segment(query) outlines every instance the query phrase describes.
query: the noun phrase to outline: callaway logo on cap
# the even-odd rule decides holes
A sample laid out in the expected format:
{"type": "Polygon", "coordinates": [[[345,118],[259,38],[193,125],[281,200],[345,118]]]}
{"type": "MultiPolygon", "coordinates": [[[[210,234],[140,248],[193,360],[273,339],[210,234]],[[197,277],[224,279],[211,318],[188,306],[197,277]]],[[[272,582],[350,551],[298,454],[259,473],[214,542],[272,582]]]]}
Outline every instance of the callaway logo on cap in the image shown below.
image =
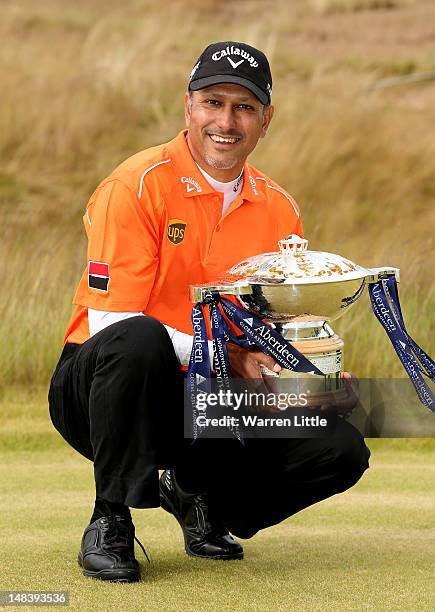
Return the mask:
{"type": "Polygon", "coordinates": [[[196,91],[214,84],[225,83],[233,83],[248,88],[264,104],[270,104],[272,89],[272,79],[268,60],[262,52],[244,43],[228,41],[210,44],[202,53],[191,72],[189,84],[189,90],[196,91]]]}

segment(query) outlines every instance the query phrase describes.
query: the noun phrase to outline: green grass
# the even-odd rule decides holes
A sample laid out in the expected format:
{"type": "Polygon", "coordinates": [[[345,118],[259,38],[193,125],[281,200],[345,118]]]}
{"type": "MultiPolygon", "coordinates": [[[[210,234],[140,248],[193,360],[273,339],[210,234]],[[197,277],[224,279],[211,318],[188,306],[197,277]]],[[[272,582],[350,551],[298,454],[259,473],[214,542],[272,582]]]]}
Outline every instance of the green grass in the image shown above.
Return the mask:
{"type": "Polygon", "coordinates": [[[245,542],[245,559],[241,562],[214,562],[188,558],[184,553],[180,528],[173,518],[159,509],[133,511],[138,536],[147,548],[152,560],[149,566],[137,548],[143,580],[134,586],[102,583],[84,578],[75,560],[82,532],[88,521],[93,501],[92,465],[70,449],[50,426],[43,392],[8,389],[1,404],[2,426],[0,437],[0,494],[2,501],[2,538],[3,562],[0,590],[69,590],[70,608],[74,610],[276,610],[432,610],[434,602],[433,571],[435,560],[435,440],[371,440],[372,457],[370,470],[352,490],[316,505],[245,542]]]}

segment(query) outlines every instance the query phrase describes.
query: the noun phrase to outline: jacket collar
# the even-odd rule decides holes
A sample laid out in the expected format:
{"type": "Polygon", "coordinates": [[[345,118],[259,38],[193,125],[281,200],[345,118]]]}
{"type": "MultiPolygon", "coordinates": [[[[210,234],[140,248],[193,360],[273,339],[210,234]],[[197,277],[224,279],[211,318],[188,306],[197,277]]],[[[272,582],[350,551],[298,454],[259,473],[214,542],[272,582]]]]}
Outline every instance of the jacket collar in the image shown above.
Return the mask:
{"type": "MultiPolygon", "coordinates": [[[[189,197],[196,196],[200,194],[212,194],[216,192],[210,185],[200,171],[195,162],[192,156],[186,140],[187,130],[182,130],[174,139],[168,143],[167,150],[172,162],[175,174],[180,185],[184,197],[189,197]]],[[[250,166],[245,161],[243,174],[244,180],[243,187],[240,195],[242,199],[255,202],[264,200],[265,197],[258,188],[250,166]]]]}

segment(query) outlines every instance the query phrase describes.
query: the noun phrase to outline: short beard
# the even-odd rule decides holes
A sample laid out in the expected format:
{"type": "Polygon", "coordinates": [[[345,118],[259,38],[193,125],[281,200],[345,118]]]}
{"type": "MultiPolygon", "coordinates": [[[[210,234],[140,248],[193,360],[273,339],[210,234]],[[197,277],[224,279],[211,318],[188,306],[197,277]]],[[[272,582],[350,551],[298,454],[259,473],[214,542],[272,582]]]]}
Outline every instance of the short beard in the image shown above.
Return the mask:
{"type": "Polygon", "coordinates": [[[220,160],[205,154],[204,158],[207,164],[211,167],[215,169],[224,170],[228,170],[233,168],[237,164],[237,159],[220,160]]]}

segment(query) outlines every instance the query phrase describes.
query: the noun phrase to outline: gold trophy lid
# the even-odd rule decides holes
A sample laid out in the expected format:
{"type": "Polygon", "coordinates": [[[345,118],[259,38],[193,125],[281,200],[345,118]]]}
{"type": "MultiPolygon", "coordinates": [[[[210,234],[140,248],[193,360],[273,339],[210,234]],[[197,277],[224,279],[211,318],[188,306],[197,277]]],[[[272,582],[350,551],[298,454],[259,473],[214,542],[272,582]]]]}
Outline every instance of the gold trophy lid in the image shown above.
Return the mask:
{"type": "Polygon", "coordinates": [[[279,241],[279,252],[269,252],[248,258],[229,269],[228,274],[252,283],[269,284],[301,284],[324,283],[360,279],[367,277],[371,271],[339,255],[326,252],[308,250],[308,240],[292,233],[288,238],[279,241]]]}
{"type": "Polygon", "coordinates": [[[191,300],[195,303],[203,301],[209,291],[218,291],[222,294],[237,295],[242,303],[267,317],[275,316],[284,317],[306,315],[314,315],[331,321],[337,318],[360,297],[366,282],[376,282],[384,275],[394,275],[399,282],[399,270],[393,267],[365,268],[339,255],[329,253],[308,250],[308,240],[296,235],[292,235],[279,241],[279,251],[259,254],[248,258],[235,265],[215,282],[191,287],[191,300]]]}

